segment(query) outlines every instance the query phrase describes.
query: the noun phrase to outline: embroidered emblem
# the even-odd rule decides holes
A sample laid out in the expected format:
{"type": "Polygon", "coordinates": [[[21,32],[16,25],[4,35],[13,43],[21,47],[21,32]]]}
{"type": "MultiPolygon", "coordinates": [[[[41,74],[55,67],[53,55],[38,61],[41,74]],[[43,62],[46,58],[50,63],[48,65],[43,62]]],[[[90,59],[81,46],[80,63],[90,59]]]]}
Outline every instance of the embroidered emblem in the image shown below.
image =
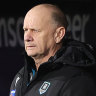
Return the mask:
{"type": "Polygon", "coordinates": [[[41,94],[45,93],[48,89],[50,85],[50,82],[46,82],[46,80],[42,85],[39,90],[40,95],[41,94]]]}
{"type": "Polygon", "coordinates": [[[12,90],[10,94],[10,96],[15,96],[16,90],[12,90]]]}

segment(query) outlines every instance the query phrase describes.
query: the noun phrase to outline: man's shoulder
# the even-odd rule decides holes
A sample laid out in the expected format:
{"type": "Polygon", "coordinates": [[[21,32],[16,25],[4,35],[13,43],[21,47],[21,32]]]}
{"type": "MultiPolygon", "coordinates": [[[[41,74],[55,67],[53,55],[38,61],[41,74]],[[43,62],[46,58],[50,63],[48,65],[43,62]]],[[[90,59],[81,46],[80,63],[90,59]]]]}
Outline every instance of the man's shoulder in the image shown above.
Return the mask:
{"type": "Polygon", "coordinates": [[[14,77],[14,78],[11,85],[11,89],[15,89],[18,84],[22,81],[24,71],[24,67],[22,67],[14,77]]]}
{"type": "Polygon", "coordinates": [[[23,66],[17,73],[14,78],[16,80],[17,78],[21,78],[19,79],[23,78],[24,68],[23,66]]]}
{"type": "Polygon", "coordinates": [[[24,67],[22,67],[17,74],[23,75],[24,71],[24,67]]]}

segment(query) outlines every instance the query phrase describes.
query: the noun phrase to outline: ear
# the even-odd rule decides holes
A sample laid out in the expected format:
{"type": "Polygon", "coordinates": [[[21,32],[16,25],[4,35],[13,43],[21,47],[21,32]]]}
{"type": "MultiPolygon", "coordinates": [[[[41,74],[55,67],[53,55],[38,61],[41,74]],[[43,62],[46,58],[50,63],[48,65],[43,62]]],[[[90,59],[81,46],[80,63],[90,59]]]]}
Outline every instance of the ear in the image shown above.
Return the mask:
{"type": "Polygon", "coordinates": [[[58,29],[57,27],[55,34],[54,33],[54,38],[56,43],[60,43],[63,38],[65,34],[65,28],[63,27],[59,27],[58,29]]]}

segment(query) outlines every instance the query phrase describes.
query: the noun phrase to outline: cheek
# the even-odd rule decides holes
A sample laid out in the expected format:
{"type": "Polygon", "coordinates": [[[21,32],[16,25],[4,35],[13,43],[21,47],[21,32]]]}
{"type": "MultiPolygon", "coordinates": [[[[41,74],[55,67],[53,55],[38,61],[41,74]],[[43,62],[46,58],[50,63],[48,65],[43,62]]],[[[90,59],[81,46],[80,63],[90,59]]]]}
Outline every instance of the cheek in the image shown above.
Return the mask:
{"type": "Polygon", "coordinates": [[[49,34],[42,34],[38,36],[39,37],[34,38],[35,43],[37,44],[37,49],[38,47],[39,51],[43,51],[47,50],[49,46],[52,46],[51,42],[52,44],[52,35],[50,38],[49,34]]]}
{"type": "Polygon", "coordinates": [[[37,47],[39,51],[44,51],[45,50],[47,46],[47,42],[43,39],[39,39],[41,40],[37,40],[39,41],[35,43],[37,43],[37,47]]]}

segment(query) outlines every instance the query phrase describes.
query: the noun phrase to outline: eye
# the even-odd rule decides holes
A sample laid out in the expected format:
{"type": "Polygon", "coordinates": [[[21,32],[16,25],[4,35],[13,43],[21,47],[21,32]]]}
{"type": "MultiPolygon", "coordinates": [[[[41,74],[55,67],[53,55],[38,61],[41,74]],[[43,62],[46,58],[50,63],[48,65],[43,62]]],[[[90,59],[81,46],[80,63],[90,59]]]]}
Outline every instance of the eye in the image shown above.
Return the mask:
{"type": "Polygon", "coordinates": [[[32,32],[40,32],[40,30],[38,29],[31,29],[32,32]]]}
{"type": "Polygon", "coordinates": [[[27,31],[29,30],[26,28],[24,28],[24,33],[27,31]]]}
{"type": "Polygon", "coordinates": [[[29,30],[31,32],[35,32],[33,33],[40,32],[40,29],[33,29],[29,28],[31,29],[25,28],[24,29],[24,33],[28,31],[29,30]]]}
{"type": "Polygon", "coordinates": [[[32,32],[37,32],[37,30],[35,29],[31,29],[32,32]]]}

